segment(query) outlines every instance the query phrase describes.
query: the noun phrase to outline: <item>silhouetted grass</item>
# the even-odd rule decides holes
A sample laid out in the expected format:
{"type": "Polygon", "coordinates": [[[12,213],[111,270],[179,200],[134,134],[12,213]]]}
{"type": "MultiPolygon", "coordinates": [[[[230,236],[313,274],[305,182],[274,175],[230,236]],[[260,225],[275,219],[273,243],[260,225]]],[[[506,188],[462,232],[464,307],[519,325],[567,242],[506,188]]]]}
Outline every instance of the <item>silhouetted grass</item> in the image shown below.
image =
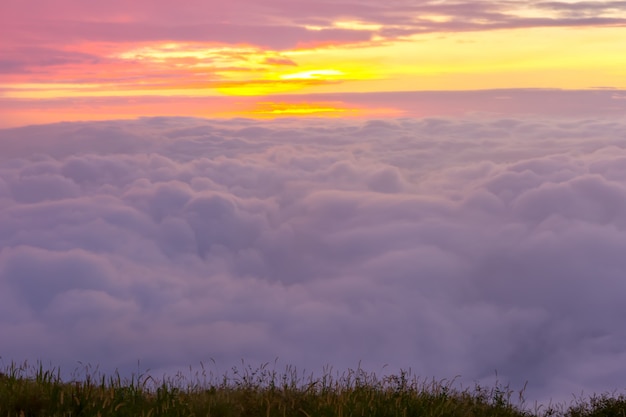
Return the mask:
{"type": "Polygon", "coordinates": [[[622,396],[609,395],[595,396],[586,401],[581,400],[566,410],[563,406],[542,408],[531,411],[525,409],[523,395],[497,383],[493,388],[485,388],[477,385],[472,389],[461,390],[454,388],[454,381],[421,380],[408,372],[379,378],[358,368],[335,376],[328,370],[319,378],[299,373],[292,367],[286,367],[284,372],[279,373],[265,365],[255,369],[244,365],[218,377],[203,367],[187,376],[180,374],[158,381],[145,373],[122,379],[118,373],[108,376],[87,365],[74,381],[62,381],[59,369],[47,370],[39,363],[34,366],[13,363],[0,374],[0,417],[73,417],[86,416],[147,417],[170,416],[276,417],[297,416],[303,417],[358,416],[387,417],[419,416],[430,417],[521,417],[544,416],[585,417],[613,417],[626,416],[626,399],[622,396]]]}

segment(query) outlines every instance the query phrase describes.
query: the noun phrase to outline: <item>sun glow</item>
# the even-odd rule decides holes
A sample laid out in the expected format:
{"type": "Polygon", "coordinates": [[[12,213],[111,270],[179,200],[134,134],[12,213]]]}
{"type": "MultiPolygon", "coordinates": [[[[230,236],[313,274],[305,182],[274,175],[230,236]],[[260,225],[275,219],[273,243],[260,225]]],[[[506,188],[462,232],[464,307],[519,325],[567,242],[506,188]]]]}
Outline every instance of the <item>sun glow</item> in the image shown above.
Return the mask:
{"type": "MultiPolygon", "coordinates": [[[[28,71],[16,71],[0,77],[0,98],[7,100],[54,100],[149,97],[172,97],[187,98],[260,96],[266,104],[268,96],[282,94],[312,94],[423,90],[467,90],[509,88],[543,88],[584,89],[599,86],[626,88],[626,28],[614,26],[599,28],[526,28],[439,34],[414,34],[393,39],[350,42],[333,41],[321,46],[296,46],[279,50],[244,44],[208,42],[76,43],[62,52],[72,58],[28,71]],[[83,59],[97,55],[98,59],[83,59]]],[[[255,117],[264,115],[353,114],[356,110],[326,103],[310,105],[284,105],[263,105],[252,112],[255,117]]],[[[363,22],[340,21],[322,29],[379,30],[376,26],[363,22]]],[[[445,16],[431,14],[420,17],[445,23],[445,16]]]]}
{"type": "Polygon", "coordinates": [[[341,76],[346,75],[341,71],[330,69],[324,69],[320,70],[313,70],[294,73],[280,75],[280,79],[286,80],[301,79],[305,80],[308,79],[326,79],[331,78],[337,76],[341,76]]]}
{"type": "Polygon", "coordinates": [[[333,102],[313,102],[297,103],[275,102],[259,102],[256,106],[250,113],[251,115],[274,117],[272,116],[305,115],[342,116],[346,113],[351,113],[354,115],[358,113],[358,109],[344,107],[343,103],[333,102]]]}

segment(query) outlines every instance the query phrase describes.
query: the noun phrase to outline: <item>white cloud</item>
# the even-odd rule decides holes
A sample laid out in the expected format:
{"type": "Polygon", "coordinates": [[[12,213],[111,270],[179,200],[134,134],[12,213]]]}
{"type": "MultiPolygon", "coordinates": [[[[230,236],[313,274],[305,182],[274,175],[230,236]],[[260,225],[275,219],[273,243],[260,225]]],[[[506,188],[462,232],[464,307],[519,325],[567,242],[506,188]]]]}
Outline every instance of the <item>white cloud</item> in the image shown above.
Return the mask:
{"type": "Polygon", "coordinates": [[[154,370],[182,369],[213,357],[224,370],[244,359],[254,363],[275,359],[314,371],[329,363],[336,371],[361,364],[371,370],[408,368],[425,377],[462,377],[462,381],[488,380],[497,369],[500,378],[520,387],[528,379],[532,398],[570,399],[570,393],[623,389],[626,309],[623,304],[626,236],[626,145],[624,120],[437,119],[354,122],[330,120],[258,122],[240,119],[217,121],[182,118],[156,118],[131,121],[58,124],[0,131],[0,205],[0,327],[2,360],[43,359],[73,370],[78,360],[129,373],[136,370],[136,360],[154,370]]]}

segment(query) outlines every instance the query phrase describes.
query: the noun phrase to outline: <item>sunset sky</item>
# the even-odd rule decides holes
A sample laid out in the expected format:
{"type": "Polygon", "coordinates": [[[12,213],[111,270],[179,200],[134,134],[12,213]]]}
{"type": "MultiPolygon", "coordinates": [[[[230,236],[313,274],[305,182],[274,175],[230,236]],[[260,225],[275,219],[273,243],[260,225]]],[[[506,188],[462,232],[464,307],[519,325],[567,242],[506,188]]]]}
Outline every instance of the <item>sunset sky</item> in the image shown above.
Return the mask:
{"type": "Polygon", "coordinates": [[[241,0],[225,1],[199,0],[149,0],[96,2],[80,0],[3,0],[0,5],[0,127],[64,120],[80,120],[136,117],[140,115],[188,115],[210,117],[271,117],[285,115],[392,117],[414,114],[416,110],[390,100],[382,103],[368,96],[368,92],[453,91],[532,88],[575,89],[626,89],[626,4],[622,1],[479,1],[413,0],[365,1],[241,0]]]}

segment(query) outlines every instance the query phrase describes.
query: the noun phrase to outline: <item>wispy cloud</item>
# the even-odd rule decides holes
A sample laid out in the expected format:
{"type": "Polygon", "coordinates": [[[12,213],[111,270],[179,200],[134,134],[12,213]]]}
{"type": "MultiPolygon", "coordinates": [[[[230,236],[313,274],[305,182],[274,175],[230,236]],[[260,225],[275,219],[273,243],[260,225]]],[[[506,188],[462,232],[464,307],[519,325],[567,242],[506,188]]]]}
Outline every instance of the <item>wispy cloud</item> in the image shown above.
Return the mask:
{"type": "Polygon", "coordinates": [[[46,39],[53,42],[98,41],[209,41],[229,43],[247,43],[276,49],[289,48],[304,42],[333,40],[339,42],[367,41],[374,34],[391,34],[398,30],[407,35],[413,33],[473,30],[495,27],[508,27],[602,25],[624,24],[625,2],[619,1],[553,2],[531,1],[489,1],[455,2],[425,1],[362,2],[358,4],[345,2],[265,1],[261,2],[241,0],[234,4],[192,1],[174,5],[171,1],[135,2],[132,6],[111,2],[98,6],[78,1],[64,1],[63,7],[58,7],[58,1],[38,0],[38,11],[34,13],[31,6],[12,0],[3,5],[5,28],[15,40],[46,39]]]}

